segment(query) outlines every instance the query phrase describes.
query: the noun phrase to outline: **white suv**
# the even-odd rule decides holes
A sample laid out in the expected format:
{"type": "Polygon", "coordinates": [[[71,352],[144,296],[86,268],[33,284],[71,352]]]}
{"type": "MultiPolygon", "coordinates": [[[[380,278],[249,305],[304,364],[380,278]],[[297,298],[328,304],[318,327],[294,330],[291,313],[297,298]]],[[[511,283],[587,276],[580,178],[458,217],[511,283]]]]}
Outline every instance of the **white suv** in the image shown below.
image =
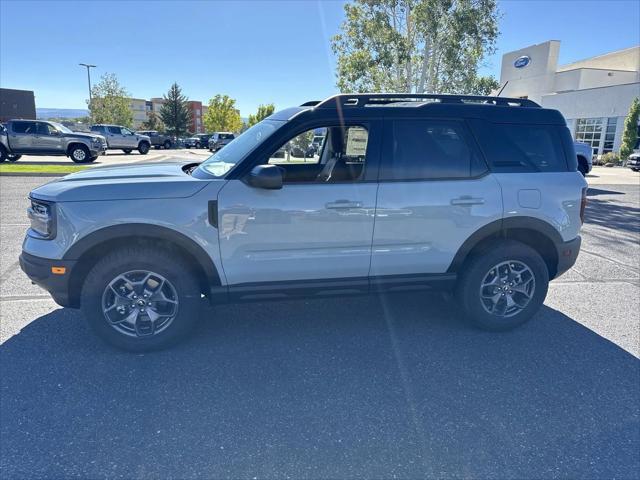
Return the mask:
{"type": "Polygon", "coordinates": [[[210,302],[308,295],[318,297],[411,289],[453,289],[463,316],[478,326],[492,330],[510,329],[530,319],[545,300],[548,283],[573,265],[578,255],[587,184],[578,170],[572,139],[560,112],[541,108],[530,100],[487,97],[401,94],[348,94],[280,111],[254,126],[202,163],[167,163],[93,168],[44,185],[31,192],[30,226],[24,242],[20,265],[33,281],[48,290],[60,305],[81,309],[97,333],[115,346],[136,351],[161,348],[184,336],[198,319],[204,297],[210,302]],[[318,135],[324,140],[312,155],[293,147],[282,157],[283,145],[306,146],[318,135]]]}

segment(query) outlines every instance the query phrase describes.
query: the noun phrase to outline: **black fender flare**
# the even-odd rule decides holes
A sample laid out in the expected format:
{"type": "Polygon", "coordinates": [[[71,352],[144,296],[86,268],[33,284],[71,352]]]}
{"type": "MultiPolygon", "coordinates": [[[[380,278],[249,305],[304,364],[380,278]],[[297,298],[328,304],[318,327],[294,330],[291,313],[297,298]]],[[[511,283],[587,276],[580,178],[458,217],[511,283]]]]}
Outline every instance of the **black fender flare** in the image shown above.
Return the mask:
{"type": "Polygon", "coordinates": [[[213,261],[204,249],[193,240],[185,235],[170,228],[151,224],[138,223],[134,224],[125,224],[109,226],[95,231],[83,237],[71,246],[63,256],[63,260],[78,260],[86,252],[98,245],[112,240],[125,239],[130,237],[146,238],[167,241],[181,248],[192,256],[203,270],[210,287],[222,285],[219,274],[213,261]]]}
{"type": "Polygon", "coordinates": [[[538,218],[526,216],[516,216],[493,221],[477,230],[470,236],[467,239],[458,250],[446,273],[457,273],[463,264],[471,251],[481,242],[488,238],[504,236],[509,229],[526,229],[536,231],[549,238],[557,250],[564,241],[559,232],[550,224],[538,218]]]}

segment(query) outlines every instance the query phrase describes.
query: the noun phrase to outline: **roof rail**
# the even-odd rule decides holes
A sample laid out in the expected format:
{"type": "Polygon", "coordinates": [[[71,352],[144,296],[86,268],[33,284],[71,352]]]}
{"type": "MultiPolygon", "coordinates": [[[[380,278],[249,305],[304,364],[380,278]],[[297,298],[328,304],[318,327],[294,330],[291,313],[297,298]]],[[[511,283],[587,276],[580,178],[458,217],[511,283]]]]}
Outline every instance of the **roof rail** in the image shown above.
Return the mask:
{"type": "Polygon", "coordinates": [[[356,94],[338,94],[328,98],[318,103],[314,102],[307,102],[302,106],[314,106],[317,108],[357,107],[376,106],[383,106],[398,103],[411,103],[422,104],[426,101],[451,104],[485,104],[501,106],[511,106],[541,108],[538,104],[529,99],[472,95],[432,94],[397,93],[360,93],[356,94]]]}
{"type": "Polygon", "coordinates": [[[299,106],[302,107],[316,106],[322,102],[320,101],[308,101],[304,103],[299,106]]]}

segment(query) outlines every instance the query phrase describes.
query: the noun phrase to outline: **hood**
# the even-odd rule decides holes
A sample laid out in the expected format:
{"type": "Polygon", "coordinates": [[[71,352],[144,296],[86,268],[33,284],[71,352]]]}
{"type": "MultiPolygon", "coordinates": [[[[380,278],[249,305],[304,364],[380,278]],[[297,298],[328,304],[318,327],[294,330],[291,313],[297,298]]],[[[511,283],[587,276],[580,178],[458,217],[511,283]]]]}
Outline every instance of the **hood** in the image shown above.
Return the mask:
{"type": "Polygon", "coordinates": [[[175,162],[135,164],[90,168],[86,170],[68,175],[34,189],[30,194],[35,198],[47,201],[62,202],[118,200],[133,200],[159,198],[185,198],[193,195],[206,186],[208,181],[197,179],[184,172],[183,167],[193,163],[184,161],[175,162]]]}
{"type": "Polygon", "coordinates": [[[63,136],[67,138],[81,138],[90,139],[95,138],[100,139],[104,139],[104,136],[98,134],[85,132],[74,132],[70,133],[64,133],[63,136]]]}

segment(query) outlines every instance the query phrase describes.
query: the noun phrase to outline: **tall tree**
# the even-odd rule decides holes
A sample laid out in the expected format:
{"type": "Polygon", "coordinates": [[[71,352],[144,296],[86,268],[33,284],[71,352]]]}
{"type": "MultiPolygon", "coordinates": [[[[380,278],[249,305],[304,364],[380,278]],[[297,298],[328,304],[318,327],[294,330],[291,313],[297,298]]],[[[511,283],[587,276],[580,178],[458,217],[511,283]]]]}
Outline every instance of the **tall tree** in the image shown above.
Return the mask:
{"type": "Polygon", "coordinates": [[[624,161],[633,151],[638,138],[638,124],[640,116],[640,101],[638,97],[636,97],[631,104],[628,114],[625,120],[620,151],[620,156],[624,161]]]}
{"type": "Polygon", "coordinates": [[[165,126],[167,131],[178,137],[187,134],[192,119],[191,112],[188,108],[187,104],[188,98],[182,94],[182,90],[177,83],[173,83],[168,92],[163,96],[164,102],[160,109],[160,117],[165,126]]]}
{"type": "Polygon", "coordinates": [[[221,131],[226,131],[237,132],[241,130],[243,124],[239,112],[235,106],[235,100],[226,95],[219,94],[209,100],[208,110],[203,119],[206,130],[210,132],[221,131]]]}
{"type": "Polygon", "coordinates": [[[259,105],[256,114],[250,114],[248,118],[248,127],[250,127],[257,123],[258,123],[267,117],[274,113],[275,107],[273,103],[263,105],[259,105]]]}
{"type": "Polygon", "coordinates": [[[468,93],[477,93],[486,86],[486,81],[479,81],[478,69],[484,56],[495,51],[495,43],[498,33],[498,13],[496,0],[356,0],[344,6],[346,19],[341,28],[341,32],[332,39],[332,48],[337,57],[337,86],[345,92],[468,93]]]}
{"type": "Polygon", "coordinates": [[[130,105],[129,95],[125,88],[121,86],[115,74],[107,73],[101,77],[99,82],[94,85],[91,90],[92,96],[92,100],[88,103],[91,121],[95,123],[100,123],[115,124],[125,126],[131,126],[133,122],[133,115],[130,105]]]}
{"type": "Polygon", "coordinates": [[[148,113],[147,120],[142,123],[142,127],[147,130],[155,130],[163,133],[165,128],[162,122],[155,113],[152,111],[148,113]]]}

